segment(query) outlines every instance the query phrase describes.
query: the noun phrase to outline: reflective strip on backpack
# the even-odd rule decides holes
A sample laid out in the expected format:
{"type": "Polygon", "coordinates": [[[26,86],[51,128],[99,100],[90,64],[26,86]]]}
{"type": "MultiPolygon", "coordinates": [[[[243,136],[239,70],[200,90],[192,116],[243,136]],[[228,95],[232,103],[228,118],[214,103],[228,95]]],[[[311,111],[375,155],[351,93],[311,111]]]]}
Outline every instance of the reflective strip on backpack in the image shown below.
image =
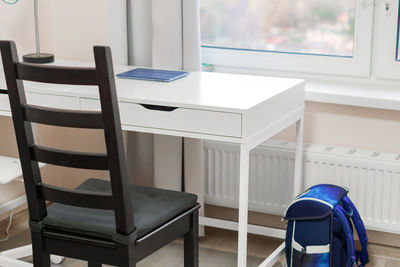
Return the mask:
{"type": "Polygon", "coordinates": [[[328,245],[314,246],[306,246],[306,254],[314,254],[329,253],[330,251],[330,244],[326,244],[328,245]]]}
{"type": "Polygon", "coordinates": [[[294,266],[293,265],[293,243],[295,242],[294,238],[295,232],[295,226],[296,222],[294,219],[293,223],[292,236],[292,241],[291,252],[291,256],[290,267],[294,266]]]}
{"type": "Polygon", "coordinates": [[[294,249],[300,252],[307,254],[316,254],[329,253],[330,251],[330,244],[325,245],[313,246],[306,246],[305,248],[295,241],[292,241],[292,245],[294,249]]]}

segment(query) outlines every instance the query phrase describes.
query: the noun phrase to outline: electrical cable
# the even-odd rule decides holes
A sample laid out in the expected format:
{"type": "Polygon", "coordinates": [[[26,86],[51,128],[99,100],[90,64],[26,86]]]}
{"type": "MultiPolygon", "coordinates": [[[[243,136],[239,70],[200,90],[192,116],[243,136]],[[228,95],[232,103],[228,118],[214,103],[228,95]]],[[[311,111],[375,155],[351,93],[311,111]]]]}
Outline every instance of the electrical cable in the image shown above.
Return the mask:
{"type": "MultiPolygon", "coordinates": [[[[13,209],[11,209],[9,215],[9,221],[7,227],[5,231],[5,237],[2,239],[0,239],[0,242],[4,242],[8,240],[9,238],[9,231],[12,225],[12,220],[14,215],[13,213],[13,209]]],[[[34,137],[36,140],[36,138],[38,139],[38,143],[42,145],[43,141],[37,126],[36,124],[32,124],[32,129],[34,133],[34,137]]],[[[21,178],[17,178],[19,179],[14,179],[16,180],[14,181],[23,182],[25,181],[21,178]]],[[[43,176],[44,174],[44,169],[43,171],[43,176]]],[[[3,1],[5,0],[1,0],[3,1]]]]}
{"type": "Polygon", "coordinates": [[[7,235],[2,239],[0,239],[0,242],[4,242],[8,240],[9,238],[9,231],[11,227],[12,223],[13,215],[13,209],[10,210],[9,221],[7,227],[5,231],[5,235],[7,235]]]}
{"type": "MultiPolygon", "coordinates": [[[[34,139],[35,143],[39,145],[43,145],[44,143],[38,127],[38,124],[32,123],[32,128],[34,135],[34,139]]],[[[44,176],[45,176],[46,170],[46,168],[42,168],[44,169],[41,169],[41,175],[44,176]]]]}
{"type": "MultiPolygon", "coordinates": [[[[34,135],[35,143],[39,144],[39,145],[43,144],[43,140],[39,130],[37,124],[32,123],[32,128],[34,135]]],[[[23,178],[18,178],[13,181],[25,182],[23,178]]],[[[42,176],[46,176],[45,175],[46,168],[41,169],[42,173],[41,171],[42,176]]]]}
{"type": "Polygon", "coordinates": [[[18,2],[20,1],[18,0],[3,0],[1,1],[7,4],[12,5],[13,5],[17,3],[18,2]]]}

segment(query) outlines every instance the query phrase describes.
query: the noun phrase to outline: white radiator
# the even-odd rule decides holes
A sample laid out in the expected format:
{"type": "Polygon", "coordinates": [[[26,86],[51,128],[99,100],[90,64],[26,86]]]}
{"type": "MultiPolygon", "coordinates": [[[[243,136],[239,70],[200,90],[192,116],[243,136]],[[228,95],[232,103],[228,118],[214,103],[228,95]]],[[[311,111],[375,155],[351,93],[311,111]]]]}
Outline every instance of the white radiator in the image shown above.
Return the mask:
{"type": "MultiPolygon", "coordinates": [[[[307,188],[315,184],[324,183],[338,184],[347,187],[350,191],[349,195],[357,207],[368,229],[400,233],[400,154],[386,153],[322,145],[304,144],[303,187],[307,188]]],[[[249,210],[282,215],[286,207],[292,201],[294,162],[294,143],[271,140],[251,151],[250,163],[249,210]]],[[[216,142],[206,141],[204,146],[205,152],[205,202],[209,204],[236,208],[238,203],[239,149],[238,145],[216,142]]]]}

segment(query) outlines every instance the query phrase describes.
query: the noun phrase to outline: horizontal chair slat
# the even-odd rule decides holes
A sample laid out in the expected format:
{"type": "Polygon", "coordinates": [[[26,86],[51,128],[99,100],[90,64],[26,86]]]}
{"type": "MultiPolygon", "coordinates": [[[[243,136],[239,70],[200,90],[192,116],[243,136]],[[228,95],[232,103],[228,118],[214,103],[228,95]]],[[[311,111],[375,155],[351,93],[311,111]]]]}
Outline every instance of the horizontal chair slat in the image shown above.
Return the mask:
{"type": "Polygon", "coordinates": [[[93,111],[81,111],[62,109],[58,109],[38,106],[32,105],[24,105],[23,107],[25,119],[27,121],[43,124],[57,126],[92,129],[103,129],[104,125],[102,116],[101,112],[93,111]]]}
{"type": "Polygon", "coordinates": [[[38,190],[42,198],[46,200],[51,201],[62,204],[88,208],[110,210],[114,209],[113,204],[113,199],[111,193],[98,192],[79,190],[66,189],[51,185],[45,184],[38,185],[38,190]]]}
{"type": "Polygon", "coordinates": [[[32,159],[36,161],[55,165],[67,167],[88,169],[97,170],[108,170],[108,162],[106,154],[102,153],[73,152],[64,150],[34,145],[30,147],[30,151],[32,159]]]}
{"type": "Polygon", "coordinates": [[[82,67],[78,68],[64,67],[48,65],[40,65],[28,63],[16,63],[16,68],[18,79],[23,80],[46,83],[62,84],[75,85],[97,85],[97,81],[96,72],[94,68],[90,68],[82,67]]]}

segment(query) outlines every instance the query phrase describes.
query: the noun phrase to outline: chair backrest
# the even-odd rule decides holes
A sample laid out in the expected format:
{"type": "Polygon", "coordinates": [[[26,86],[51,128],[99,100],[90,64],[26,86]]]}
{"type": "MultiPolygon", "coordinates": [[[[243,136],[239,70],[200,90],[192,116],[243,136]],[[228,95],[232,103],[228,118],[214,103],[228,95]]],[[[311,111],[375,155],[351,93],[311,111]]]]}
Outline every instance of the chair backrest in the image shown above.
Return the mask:
{"type": "Polygon", "coordinates": [[[132,205],[128,190],[128,181],[121,126],[114,77],[111,52],[109,47],[94,46],[95,68],[78,68],[31,64],[19,62],[15,44],[11,41],[0,41],[0,46],[17,142],[23,173],[30,217],[32,221],[39,222],[47,216],[45,200],[81,207],[100,209],[115,210],[116,231],[120,234],[127,235],[134,231],[132,205]],[[101,105],[101,112],[58,109],[31,105],[27,103],[23,84],[23,80],[45,83],[77,85],[98,85],[101,105]],[[104,129],[107,153],[91,153],[75,152],[35,145],[31,122],[42,124],[67,127],[98,129],[104,129]],[[69,167],[102,170],[108,170],[110,175],[112,193],[100,193],[78,190],[73,190],[42,183],[38,162],[69,167]]]}

